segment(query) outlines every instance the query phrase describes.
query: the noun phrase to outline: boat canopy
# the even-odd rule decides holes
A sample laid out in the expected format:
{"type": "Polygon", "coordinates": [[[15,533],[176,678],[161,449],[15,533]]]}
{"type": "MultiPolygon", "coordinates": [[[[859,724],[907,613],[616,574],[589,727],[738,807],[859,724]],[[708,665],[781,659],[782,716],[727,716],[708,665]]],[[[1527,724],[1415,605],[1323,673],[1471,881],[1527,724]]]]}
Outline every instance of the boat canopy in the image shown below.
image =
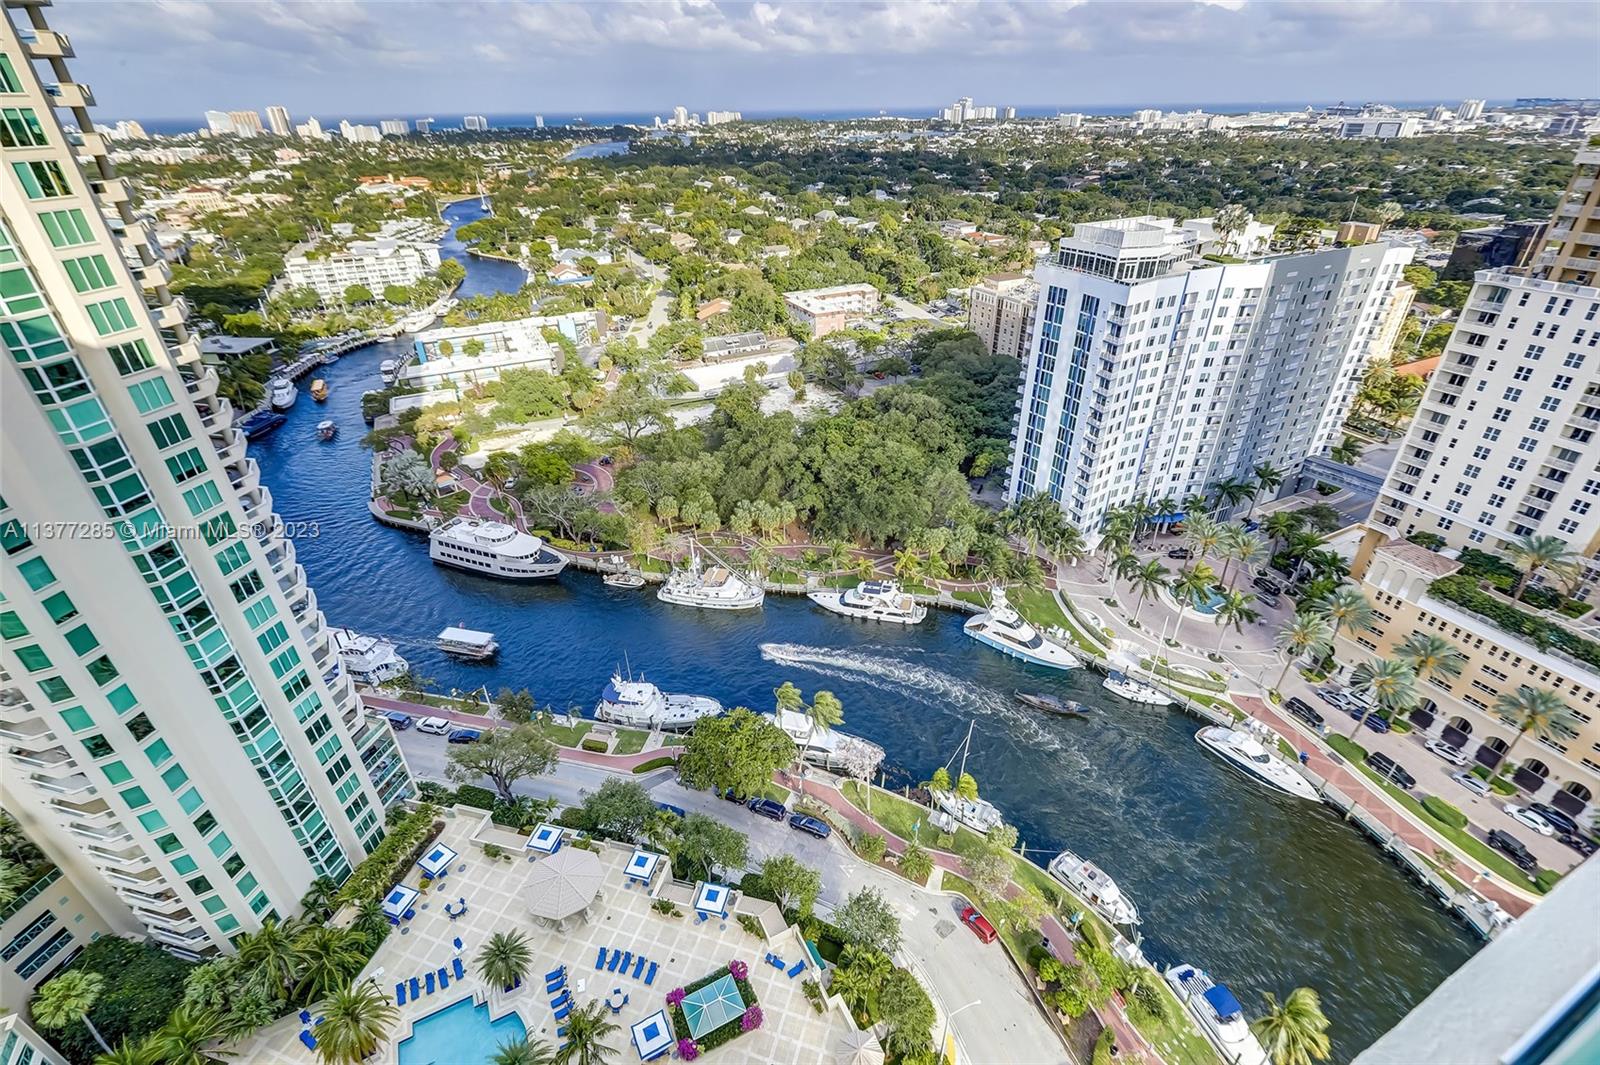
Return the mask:
{"type": "Polygon", "coordinates": [[[1226,986],[1218,984],[1204,991],[1204,997],[1222,1020],[1226,1021],[1242,1013],[1242,1008],[1234,995],[1226,986]]]}
{"type": "Polygon", "coordinates": [[[495,635],[490,632],[485,632],[452,626],[441,631],[436,638],[440,641],[465,646],[485,647],[493,641],[495,635]]]}

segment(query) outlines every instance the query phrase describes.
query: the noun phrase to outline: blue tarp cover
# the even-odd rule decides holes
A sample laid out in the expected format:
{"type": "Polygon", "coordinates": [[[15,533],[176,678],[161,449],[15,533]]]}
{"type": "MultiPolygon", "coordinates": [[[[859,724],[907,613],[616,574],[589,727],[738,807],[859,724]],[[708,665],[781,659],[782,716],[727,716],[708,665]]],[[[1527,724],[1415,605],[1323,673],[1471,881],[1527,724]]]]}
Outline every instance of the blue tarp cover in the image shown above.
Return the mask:
{"type": "Polygon", "coordinates": [[[1225,1020],[1242,1012],[1242,1008],[1231,991],[1225,985],[1216,985],[1204,992],[1204,997],[1220,1017],[1225,1020]]]}

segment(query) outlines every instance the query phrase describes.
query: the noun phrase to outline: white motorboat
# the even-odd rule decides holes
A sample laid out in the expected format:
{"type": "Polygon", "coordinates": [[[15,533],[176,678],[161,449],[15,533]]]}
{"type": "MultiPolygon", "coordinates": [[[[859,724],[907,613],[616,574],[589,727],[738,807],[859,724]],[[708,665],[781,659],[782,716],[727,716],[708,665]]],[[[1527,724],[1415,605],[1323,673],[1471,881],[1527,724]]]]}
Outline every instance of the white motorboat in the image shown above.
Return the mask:
{"type": "Polygon", "coordinates": [[[1186,964],[1170,967],[1164,975],[1179,999],[1195,1018],[1202,1032],[1221,1054],[1223,1060],[1238,1065],[1268,1065],[1267,1055],[1243,1015],[1242,1008],[1233,993],[1224,985],[1217,983],[1203,970],[1186,964]]]}
{"type": "Polygon", "coordinates": [[[473,630],[458,626],[452,626],[444,629],[437,635],[436,642],[440,650],[455,657],[481,661],[494,657],[499,649],[499,645],[492,632],[473,630]]]}
{"type": "Polygon", "coordinates": [[[793,739],[805,761],[833,771],[841,771],[859,779],[870,780],[885,756],[883,748],[867,740],[825,727],[813,727],[808,716],[788,709],[762,715],[781,728],[793,739]]]}
{"type": "Polygon", "coordinates": [[[385,359],[380,364],[380,377],[384,387],[392,387],[396,382],[400,368],[398,361],[393,359],[385,359]]]}
{"type": "Polygon", "coordinates": [[[374,686],[388,682],[406,673],[410,667],[408,661],[397,653],[394,643],[380,637],[367,636],[348,629],[330,629],[334,647],[347,674],[358,683],[374,686]]]}
{"type": "Polygon", "coordinates": [[[541,539],[503,522],[457,516],[431,532],[429,538],[430,557],[435,563],[482,575],[508,580],[532,580],[552,578],[558,575],[568,563],[566,557],[547,547],[541,539]]]}
{"type": "Polygon", "coordinates": [[[1264,785],[1297,797],[1315,801],[1320,798],[1308,780],[1287,762],[1272,755],[1259,737],[1249,729],[1209,726],[1196,732],[1195,739],[1203,746],[1215,752],[1231,765],[1264,785]]]}
{"type": "Polygon", "coordinates": [[[973,638],[1003,653],[1035,665],[1064,670],[1075,668],[1080,664],[1076,656],[1064,647],[1047,640],[1009,604],[1003,588],[993,590],[990,609],[969,619],[964,626],[964,632],[973,638]]]}
{"type": "Polygon", "coordinates": [[[688,567],[672,572],[657,594],[659,600],[670,603],[707,609],[732,610],[752,609],[763,605],[765,593],[761,586],[745,578],[726,566],[718,565],[703,569],[697,552],[692,552],[688,567]]]}
{"type": "Polygon", "coordinates": [[[1102,683],[1102,687],[1121,697],[1130,701],[1152,705],[1169,706],[1174,700],[1165,691],[1151,684],[1137,680],[1122,672],[1113,670],[1102,683]]]}
{"type": "Polygon", "coordinates": [[[594,716],[599,720],[636,728],[661,729],[687,729],[701,718],[721,714],[724,708],[721,703],[711,697],[683,694],[667,694],[643,678],[625,680],[619,673],[613,673],[594,710],[594,716]]]}
{"type": "Polygon", "coordinates": [[[903,624],[918,624],[926,617],[927,607],[917,602],[893,580],[866,580],[849,589],[808,592],[809,599],[826,610],[849,617],[903,624]]]}
{"type": "Polygon", "coordinates": [[[935,804],[959,822],[982,834],[986,834],[1003,823],[1003,815],[997,807],[983,799],[966,799],[952,791],[929,790],[935,804]]]}
{"type": "Polygon", "coordinates": [[[646,582],[641,575],[629,572],[611,573],[603,577],[603,583],[610,587],[628,589],[636,589],[644,586],[646,582]]]}
{"type": "Polygon", "coordinates": [[[269,383],[269,401],[272,408],[279,411],[287,410],[293,406],[298,396],[298,388],[290,378],[281,376],[272,378],[269,383]]]}
{"type": "Polygon", "coordinates": [[[1068,850],[1063,850],[1047,866],[1050,873],[1084,900],[1099,915],[1114,925],[1132,926],[1141,922],[1137,907],[1120,889],[1114,880],[1094,863],[1068,850]]]}
{"type": "Polygon", "coordinates": [[[316,432],[319,439],[323,441],[331,441],[337,436],[338,428],[336,423],[331,420],[322,420],[316,427],[316,432]]]}

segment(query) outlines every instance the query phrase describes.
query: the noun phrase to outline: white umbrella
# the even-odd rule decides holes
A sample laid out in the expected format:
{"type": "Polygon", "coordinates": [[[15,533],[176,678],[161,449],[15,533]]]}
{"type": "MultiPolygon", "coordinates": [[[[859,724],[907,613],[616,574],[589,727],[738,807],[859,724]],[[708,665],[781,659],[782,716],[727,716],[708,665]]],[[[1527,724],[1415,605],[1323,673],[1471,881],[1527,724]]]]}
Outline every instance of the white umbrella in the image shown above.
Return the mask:
{"type": "Polygon", "coordinates": [[[885,1059],[884,1051],[876,1036],[870,1032],[851,1029],[838,1040],[834,1055],[834,1061],[839,1065],[882,1065],[885,1059]]]}

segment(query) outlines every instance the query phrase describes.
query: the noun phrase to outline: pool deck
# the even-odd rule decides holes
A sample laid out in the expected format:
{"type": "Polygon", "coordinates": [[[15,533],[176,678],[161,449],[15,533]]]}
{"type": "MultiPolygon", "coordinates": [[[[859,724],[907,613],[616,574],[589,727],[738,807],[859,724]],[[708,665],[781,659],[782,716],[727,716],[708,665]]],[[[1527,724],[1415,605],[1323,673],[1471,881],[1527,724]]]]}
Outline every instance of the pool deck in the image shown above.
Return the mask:
{"type": "MultiPolygon", "coordinates": [[[[523,837],[489,825],[480,811],[459,807],[443,812],[446,826],[439,839],[460,853],[447,876],[416,902],[416,916],[391,933],[358,979],[372,978],[391,1000],[396,982],[451,966],[458,936],[467,979],[403,1004],[391,1037],[371,1061],[396,1063],[399,1045],[419,1019],[468,997],[488,1004],[491,1020],[516,1011],[533,1039],[559,1045],[543,975],[564,963],[573,1000],[581,1005],[622,988],[631,999],[613,1019],[619,1030],[608,1040],[618,1065],[639,1060],[629,1037],[629,1026],[665,1006],[665,995],[736,959],[744,961],[764,1015],[764,1026],[708,1053],[710,1061],[757,1061],[798,1065],[827,1057],[852,1023],[838,1004],[819,1014],[803,995],[803,980],[818,976],[814,966],[792,979],[762,960],[772,950],[791,963],[806,955],[794,929],[784,928],[767,941],[748,934],[733,917],[696,922],[692,904],[692,886],[668,879],[665,863],[648,890],[623,872],[632,849],[609,843],[596,851],[605,873],[593,919],[560,932],[535,922],[527,912],[527,883],[535,866],[520,848],[523,837]],[[475,956],[494,931],[523,931],[534,955],[529,978],[514,992],[488,988],[476,974],[475,956]],[[594,968],[600,947],[641,953],[660,967],[653,984],[594,968]],[[667,918],[651,909],[658,897],[672,898],[683,916],[667,918]],[[468,913],[453,921],[444,913],[443,905],[466,898],[468,913]],[[482,842],[497,842],[512,857],[492,860],[484,857],[482,842]]],[[[310,1064],[320,1060],[298,1040],[303,1025],[293,1015],[260,1030],[231,1048],[237,1061],[310,1064]]],[[[403,881],[417,887],[421,874],[413,867],[403,881]]],[[[750,899],[751,907],[771,907],[750,899]]]]}

